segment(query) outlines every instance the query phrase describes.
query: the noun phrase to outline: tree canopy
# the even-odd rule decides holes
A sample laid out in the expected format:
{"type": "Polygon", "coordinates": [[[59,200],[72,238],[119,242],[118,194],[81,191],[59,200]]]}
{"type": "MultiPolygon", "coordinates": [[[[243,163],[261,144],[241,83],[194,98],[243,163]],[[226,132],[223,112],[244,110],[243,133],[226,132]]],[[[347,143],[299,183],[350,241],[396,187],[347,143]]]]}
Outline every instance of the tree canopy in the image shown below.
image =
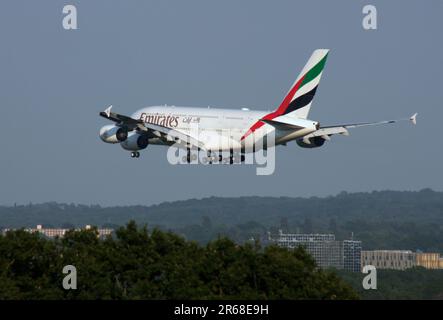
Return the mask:
{"type": "Polygon", "coordinates": [[[62,238],[47,239],[38,234],[31,234],[22,230],[8,232],[0,237],[0,299],[354,299],[359,298],[354,290],[332,272],[318,269],[312,258],[303,249],[289,250],[273,246],[263,248],[256,243],[248,243],[240,245],[225,237],[221,237],[203,246],[172,233],[155,229],[148,231],[147,227],[138,227],[135,222],[130,222],[124,227],[120,227],[113,236],[102,239],[97,238],[97,229],[70,231],[62,238]],[[77,290],[64,290],[61,283],[66,275],[61,271],[65,265],[74,265],[77,270],[77,290]]]}

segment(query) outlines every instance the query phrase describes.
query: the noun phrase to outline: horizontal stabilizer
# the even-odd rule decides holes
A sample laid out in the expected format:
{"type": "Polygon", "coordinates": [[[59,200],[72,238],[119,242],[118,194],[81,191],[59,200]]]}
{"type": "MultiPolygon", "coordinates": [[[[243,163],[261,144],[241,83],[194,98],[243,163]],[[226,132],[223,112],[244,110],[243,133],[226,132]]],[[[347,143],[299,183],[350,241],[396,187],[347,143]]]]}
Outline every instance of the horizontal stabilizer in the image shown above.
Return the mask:
{"type": "Polygon", "coordinates": [[[259,121],[261,121],[270,125],[278,129],[283,130],[293,130],[302,129],[300,128],[302,127],[291,124],[281,122],[272,120],[269,120],[263,119],[259,121]]]}
{"type": "Polygon", "coordinates": [[[280,116],[273,119],[263,119],[259,120],[270,125],[280,130],[297,130],[305,128],[317,128],[318,124],[319,123],[309,120],[303,119],[299,119],[284,115],[280,116]]]}

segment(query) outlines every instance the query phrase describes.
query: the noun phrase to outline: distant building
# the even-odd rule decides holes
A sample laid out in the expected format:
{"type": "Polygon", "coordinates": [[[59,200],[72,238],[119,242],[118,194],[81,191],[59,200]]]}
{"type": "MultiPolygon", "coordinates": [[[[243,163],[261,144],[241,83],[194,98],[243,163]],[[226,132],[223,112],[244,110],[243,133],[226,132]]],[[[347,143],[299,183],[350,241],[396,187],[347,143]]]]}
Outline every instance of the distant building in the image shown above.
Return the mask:
{"type": "Polygon", "coordinates": [[[372,265],[379,269],[383,269],[404,270],[413,267],[417,265],[416,258],[416,253],[409,250],[375,250],[371,251],[361,251],[361,265],[362,269],[365,265],[372,265]]]}
{"type": "Polygon", "coordinates": [[[427,269],[443,269],[443,258],[441,258],[439,253],[427,253],[417,252],[416,255],[416,260],[417,266],[419,266],[423,267],[427,269]]]}
{"type": "MultiPolygon", "coordinates": [[[[42,225],[37,225],[36,228],[31,228],[23,229],[26,231],[32,233],[38,232],[45,236],[49,238],[62,237],[71,229],[55,228],[45,228],[44,229],[42,225]]],[[[99,228],[101,229],[97,229],[98,233],[98,237],[102,238],[113,233],[114,229],[103,228],[99,228]]],[[[87,230],[91,229],[91,225],[86,225],[85,230],[87,230]]],[[[4,233],[11,230],[12,229],[4,229],[3,232],[4,233]]],[[[80,231],[82,229],[75,229],[76,231],[80,231]]]]}
{"type": "Polygon", "coordinates": [[[443,259],[439,253],[433,253],[413,252],[409,250],[375,250],[373,251],[362,251],[361,258],[361,263],[362,267],[365,265],[372,265],[379,269],[384,269],[403,270],[417,266],[423,267],[427,269],[443,269],[443,259]]]}
{"type": "Polygon", "coordinates": [[[361,241],[351,240],[344,240],[343,243],[343,259],[344,269],[349,271],[356,272],[360,272],[361,270],[361,257],[362,245],[361,241]]]}
{"type": "Polygon", "coordinates": [[[309,254],[313,257],[319,267],[324,268],[329,268],[344,269],[352,271],[360,271],[360,262],[361,242],[352,240],[338,241],[335,239],[335,235],[331,234],[285,234],[280,229],[278,236],[272,239],[269,233],[268,235],[269,241],[276,244],[281,247],[292,249],[300,246],[304,247],[309,254]]]}

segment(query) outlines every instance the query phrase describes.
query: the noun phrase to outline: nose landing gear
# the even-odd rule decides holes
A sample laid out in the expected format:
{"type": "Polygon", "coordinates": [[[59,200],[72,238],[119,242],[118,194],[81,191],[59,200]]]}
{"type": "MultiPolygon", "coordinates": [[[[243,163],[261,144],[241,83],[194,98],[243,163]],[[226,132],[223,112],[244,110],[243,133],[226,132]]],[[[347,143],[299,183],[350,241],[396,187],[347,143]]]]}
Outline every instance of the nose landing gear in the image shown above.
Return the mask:
{"type": "Polygon", "coordinates": [[[131,158],[139,158],[140,154],[137,150],[136,152],[131,152],[131,158]]]}

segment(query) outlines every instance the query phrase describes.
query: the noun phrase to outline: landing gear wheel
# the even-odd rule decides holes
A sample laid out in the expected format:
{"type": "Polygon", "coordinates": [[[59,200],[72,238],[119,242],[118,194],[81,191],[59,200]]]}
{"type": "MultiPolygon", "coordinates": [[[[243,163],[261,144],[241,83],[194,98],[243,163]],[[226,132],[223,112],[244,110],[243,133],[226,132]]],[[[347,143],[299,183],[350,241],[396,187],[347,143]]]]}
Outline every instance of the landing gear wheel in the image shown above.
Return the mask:
{"type": "Polygon", "coordinates": [[[191,161],[191,157],[189,156],[183,156],[182,159],[183,163],[188,163],[188,165],[191,161]]]}
{"type": "Polygon", "coordinates": [[[135,157],[138,158],[140,157],[140,153],[138,152],[136,152],[135,157]]]}
{"type": "Polygon", "coordinates": [[[187,152],[186,161],[188,164],[191,162],[191,152],[190,148],[187,148],[187,152]]]}
{"type": "Polygon", "coordinates": [[[231,166],[234,162],[234,154],[232,149],[230,149],[229,163],[231,166]]]}
{"type": "Polygon", "coordinates": [[[139,158],[140,154],[139,152],[131,152],[131,158],[139,158]]]}

